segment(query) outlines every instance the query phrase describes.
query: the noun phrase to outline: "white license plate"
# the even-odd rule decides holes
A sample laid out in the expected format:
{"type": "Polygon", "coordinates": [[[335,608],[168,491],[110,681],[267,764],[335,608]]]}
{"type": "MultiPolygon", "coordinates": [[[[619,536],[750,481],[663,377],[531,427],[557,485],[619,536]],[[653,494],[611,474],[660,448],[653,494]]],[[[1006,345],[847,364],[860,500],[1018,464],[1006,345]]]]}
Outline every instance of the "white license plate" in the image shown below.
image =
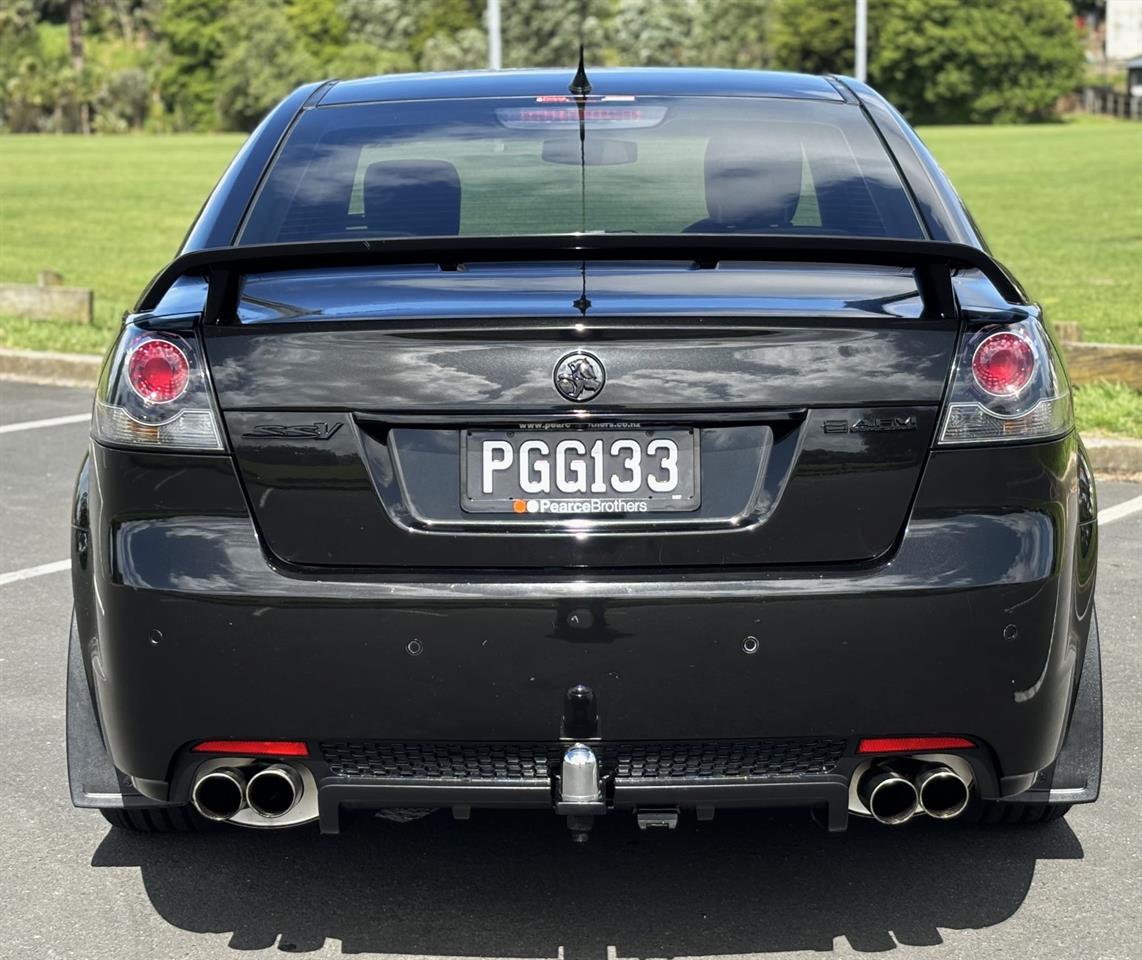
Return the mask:
{"type": "Polygon", "coordinates": [[[693,429],[559,430],[481,431],[465,431],[461,498],[464,511],[564,516],[585,515],[627,515],[666,511],[692,511],[699,508],[699,432],[693,429]]]}

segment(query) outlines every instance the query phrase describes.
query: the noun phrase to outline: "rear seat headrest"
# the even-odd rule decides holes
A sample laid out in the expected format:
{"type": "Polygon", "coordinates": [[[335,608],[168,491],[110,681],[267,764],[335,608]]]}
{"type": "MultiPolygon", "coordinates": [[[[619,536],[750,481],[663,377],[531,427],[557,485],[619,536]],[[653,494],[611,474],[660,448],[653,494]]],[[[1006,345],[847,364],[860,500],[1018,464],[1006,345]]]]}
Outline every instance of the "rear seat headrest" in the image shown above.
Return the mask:
{"type": "Polygon", "coordinates": [[[378,233],[422,236],[455,235],[459,233],[461,200],[460,181],[456,167],[447,161],[424,159],[376,161],[366,168],[363,185],[364,216],[370,230],[378,233]]]}

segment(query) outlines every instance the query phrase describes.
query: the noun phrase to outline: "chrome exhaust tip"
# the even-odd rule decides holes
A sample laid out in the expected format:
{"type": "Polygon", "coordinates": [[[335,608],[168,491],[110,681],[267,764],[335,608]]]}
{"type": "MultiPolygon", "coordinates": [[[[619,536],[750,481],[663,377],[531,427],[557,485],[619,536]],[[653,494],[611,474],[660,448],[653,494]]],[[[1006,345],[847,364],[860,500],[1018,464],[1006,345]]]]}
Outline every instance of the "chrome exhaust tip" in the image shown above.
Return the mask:
{"type": "Polygon", "coordinates": [[[295,770],[288,765],[279,763],[264,768],[252,776],[246,786],[246,800],[250,808],[261,817],[272,819],[284,816],[294,808],[300,799],[303,789],[301,778],[295,770]]]}
{"type": "Polygon", "coordinates": [[[970,799],[970,788],[962,777],[948,766],[942,765],[934,765],[925,768],[916,776],[915,785],[920,809],[929,816],[941,820],[948,820],[956,818],[964,812],[970,799]]]}
{"type": "Polygon", "coordinates": [[[241,773],[231,768],[217,768],[198,778],[193,785],[191,796],[192,803],[197,812],[207,819],[218,821],[227,821],[241,811],[246,804],[245,793],[245,783],[241,773]]]}
{"type": "Polygon", "coordinates": [[[900,825],[911,819],[919,809],[918,791],[911,781],[892,768],[874,767],[864,774],[858,786],[858,795],[871,815],[877,822],[887,825],[900,825]]]}

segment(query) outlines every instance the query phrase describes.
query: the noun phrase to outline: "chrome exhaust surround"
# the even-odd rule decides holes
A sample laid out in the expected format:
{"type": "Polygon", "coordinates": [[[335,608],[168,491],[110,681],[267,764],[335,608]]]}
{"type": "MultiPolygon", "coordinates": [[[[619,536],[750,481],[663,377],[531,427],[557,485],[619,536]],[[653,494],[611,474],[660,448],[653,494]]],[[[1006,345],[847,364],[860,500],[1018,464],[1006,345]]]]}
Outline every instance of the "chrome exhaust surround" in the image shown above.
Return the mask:
{"type": "Polygon", "coordinates": [[[279,763],[264,768],[253,775],[246,784],[246,801],[252,811],[267,819],[274,819],[284,816],[294,809],[300,799],[304,789],[301,778],[290,765],[279,763]]]}
{"type": "Polygon", "coordinates": [[[881,766],[871,768],[862,776],[858,785],[858,796],[875,821],[887,825],[901,825],[911,819],[919,811],[919,801],[916,788],[909,779],[890,767],[881,766]]]}
{"type": "Polygon", "coordinates": [[[914,780],[920,808],[928,816],[942,820],[951,820],[962,814],[966,808],[970,799],[970,790],[966,781],[955,771],[944,765],[930,765],[924,767],[914,780]]]}
{"type": "Polygon", "coordinates": [[[246,805],[245,782],[240,772],[227,766],[211,770],[198,778],[193,785],[191,797],[194,808],[205,818],[220,822],[229,820],[240,812],[246,805]]]}

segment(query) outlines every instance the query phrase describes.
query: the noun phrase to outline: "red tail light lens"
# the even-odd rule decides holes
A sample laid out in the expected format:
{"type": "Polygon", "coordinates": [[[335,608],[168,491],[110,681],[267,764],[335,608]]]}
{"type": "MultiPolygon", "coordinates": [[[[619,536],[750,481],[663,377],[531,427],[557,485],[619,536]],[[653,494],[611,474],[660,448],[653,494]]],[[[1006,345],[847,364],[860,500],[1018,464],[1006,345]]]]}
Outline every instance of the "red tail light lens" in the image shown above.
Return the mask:
{"type": "Polygon", "coordinates": [[[129,383],[136,394],[144,400],[153,403],[168,403],[181,397],[189,384],[190,368],[188,359],[179,347],[167,340],[149,339],[143,341],[135,347],[128,361],[127,375],[129,383]]]}
{"type": "Polygon", "coordinates": [[[240,740],[209,740],[198,743],[192,748],[192,752],[237,755],[247,755],[289,757],[308,757],[308,749],[304,741],[240,740]]]}
{"type": "Polygon", "coordinates": [[[859,741],[857,754],[916,753],[953,749],[967,749],[974,748],[975,744],[966,738],[955,736],[934,737],[868,738],[859,741]]]}
{"type": "Polygon", "coordinates": [[[972,358],[972,371],[976,384],[989,395],[1000,397],[1011,397],[1017,395],[1030,381],[1035,371],[1035,356],[1031,346],[1019,335],[1000,332],[989,337],[979,344],[972,358]]]}

